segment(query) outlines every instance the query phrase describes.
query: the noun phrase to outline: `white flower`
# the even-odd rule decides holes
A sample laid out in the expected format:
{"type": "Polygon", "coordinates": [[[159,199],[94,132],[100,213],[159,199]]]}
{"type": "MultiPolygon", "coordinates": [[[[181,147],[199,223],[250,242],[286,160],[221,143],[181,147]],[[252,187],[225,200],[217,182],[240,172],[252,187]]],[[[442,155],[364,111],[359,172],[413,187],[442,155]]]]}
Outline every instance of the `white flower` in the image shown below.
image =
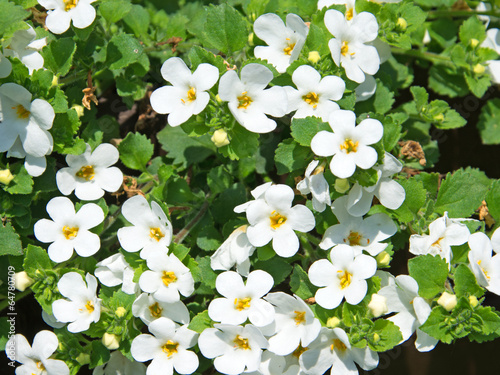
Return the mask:
{"type": "Polygon", "coordinates": [[[219,72],[217,68],[209,64],[205,63],[200,64],[194,73],[187,67],[183,60],[177,57],[173,57],[164,62],[161,68],[161,73],[164,79],[174,86],[164,86],[157,89],[153,92],[150,99],[151,105],[156,112],[163,114],[169,114],[168,119],[168,123],[172,126],[177,126],[185,122],[193,115],[198,114],[204,110],[210,99],[210,95],[206,91],[213,87],[219,78],[219,72]]]}
{"type": "Polygon", "coordinates": [[[376,163],[378,156],[374,148],[367,146],[377,142],[382,138],[383,132],[383,127],[380,121],[368,118],[362,121],[356,126],[356,116],[353,111],[341,110],[333,112],[330,116],[329,123],[334,133],[326,131],[321,131],[314,136],[311,142],[311,148],[314,153],[319,156],[333,156],[330,164],[330,168],[333,174],[340,178],[347,178],[352,176],[357,166],[363,169],[369,169],[376,163]]]}
{"type": "Polygon", "coordinates": [[[250,265],[249,257],[254,253],[255,247],[250,243],[246,234],[247,224],[234,230],[224,242],[211,257],[211,268],[214,270],[230,270],[235,264],[238,273],[243,276],[248,276],[250,265]]]}
{"type": "Polygon", "coordinates": [[[42,315],[41,313],[42,319],[47,325],[48,325],[53,328],[61,328],[65,326],[67,324],[65,323],[59,322],[53,315],[49,314],[44,310],[42,310],[42,315]]]}
{"type": "Polygon", "coordinates": [[[62,296],[70,300],[61,299],[54,301],[52,304],[53,315],[59,322],[70,323],[67,327],[68,331],[73,333],[86,331],[92,322],[98,322],[100,318],[100,308],[101,300],[96,296],[97,280],[93,275],[87,273],[84,281],[79,273],[74,272],[70,272],[63,275],[58,282],[58,289],[62,296]]]}
{"type": "Polygon", "coordinates": [[[358,371],[355,365],[356,362],[363,370],[370,370],[375,368],[378,364],[379,359],[378,354],[367,347],[363,348],[352,347],[345,331],[340,328],[336,328],[330,329],[323,327],[318,338],[314,342],[310,344],[307,350],[301,355],[299,360],[301,367],[305,373],[312,375],[323,375],[331,366],[331,374],[342,374],[357,375],[358,371]]]}
{"type": "Polygon", "coordinates": [[[68,260],[72,255],[74,249],[81,257],[88,257],[95,254],[100,248],[100,237],[88,230],[100,224],[104,219],[104,212],[99,206],[93,203],[89,203],[82,206],[76,214],[75,208],[71,200],[65,197],[55,197],[48,202],[46,208],[48,213],[52,220],[42,219],[36,222],[34,226],[34,232],[35,236],[40,242],[47,243],[51,243],[48,248],[48,254],[52,261],[59,263],[68,260]]]}
{"type": "Polygon", "coordinates": [[[168,255],[165,253],[153,253],[147,259],[147,266],[151,269],[146,271],[140,276],[139,283],[142,290],[147,293],[152,293],[154,298],[159,301],[170,303],[177,302],[180,298],[179,293],[186,297],[190,296],[194,290],[194,281],[189,269],[173,254],[168,255]]]}
{"type": "Polygon", "coordinates": [[[402,342],[406,341],[416,330],[417,336],[415,343],[417,350],[424,352],[432,350],[439,340],[435,339],[419,329],[422,324],[424,324],[431,312],[431,307],[423,298],[418,296],[418,284],[413,278],[407,275],[396,276],[395,283],[382,288],[377,294],[387,297],[387,301],[388,313],[396,312],[397,314],[386,319],[391,321],[400,328],[403,338],[402,342]]]}
{"type": "Polygon", "coordinates": [[[367,100],[372,97],[375,93],[376,91],[377,85],[376,81],[374,77],[370,75],[366,75],[365,77],[365,81],[355,88],[356,100],[356,102],[359,102],[367,100]]]}
{"type": "Polygon", "coordinates": [[[4,78],[10,75],[10,74],[12,70],[12,65],[9,59],[7,59],[0,51],[0,78],[4,78]]]}
{"type": "Polygon", "coordinates": [[[284,73],[291,63],[297,59],[304,45],[309,29],[302,19],[297,15],[290,13],[286,15],[286,26],[278,15],[270,13],[262,15],[256,19],[253,26],[255,35],[268,44],[268,46],[259,46],[255,47],[254,52],[255,57],[266,60],[276,67],[278,73],[284,73]]]}
{"type": "Polygon", "coordinates": [[[142,362],[152,360],[147,369],[147,375],[172,375],[174,370],[180,374],[191,374],[198,368],[199,362],[197,355],[192,351],[186,350],[196,345],[197,333],[187,328],[186,325],[177,328],[174,322],[167,318],[161,317],[150,324],[148,328],[152,335],[148,334],[142,334],[138,336],[132,341],[131,350],[131,354],[137,361],[142,362]]]}
{"type": "Polygon", "coordinates": [[[130,360],[121,353],[121,352],[117,350],[112,352],[111,353],[110,358],[106,364],[101,366],[96,367],[93,372],[93,375],[146,375],[146,367],[144,364],[130,360]]]}
{"type": "Polygon", "coordinates": [[[290,86],[285,86],[288,99],[288,107],[287,112],[296,111],[293,118],[304,118],[310,116],[318,117],[326,122],[333,111],[339,110],[339,106],[335,101],[341,99],[345,90],[345,82],[339,77],[333,75],[322,78],[320,74],[313,68],[307,65],[302,65],[293,72],[292,80],[297,87],[297,89],[290,86]]]}
{"type": "Polygon", "coordinates": [[[69,166],[59,170],[56,175],[56,181],[58,188],[63,195],[70,195],[75,189],[75,195],[82,200],[95,200],[100,198],[104,195],[104,191],[113,192],[117,191],[121,187],[123,180],[123,173],[116,167],[109,167],[118,161],[119,155],[118,151],[112,144],[104,143],[96,147],[94,151],[87,144],[86,151],[80,155],[66,155],[66,161],[69,166]]]}
{"type": "Polygon", "coordinates": [[[0,86],[0,115],[1,119],[0,128],[0,152],[9,151],[7,157],[25,158],[25,167],[29,174],[35,177],[41,175],[45,171],[46,165],[45,155],[52,153],[53,143],[53,139],[51,135],[48,131],[52,126],[55,115],[53,108],[47,101],[40,99],[36,99],[31,102],[32,97],[31,93],[23,87],[14,83],[6,83],[0,86]]]}
{"type": "Polygon", "coordinates": [[[36,39],[36,33],[30,25],[27,30],[19,30],[14,33],[8,47],[4,49],[5,56],[11,56],[19,59],[29,70],[30,75],[36,70],[43,68],[44,60],[39,52],[46,44],[46,38],[36,39]]]}
{"type": "MultiPolygon", "coordinates": [[[[251,191],[251,195],[256,199],[264,199],[264,195],[268,188],[272,186],[273,182],[268,182],[261,185],[260,185],[251,191]]],[[[246,212],[247,208],[255,201],[250,201],[239,205],[234,208],[234,212],[239,213],[246,212]]]]}
{"type": "Polygon", "coordinates": [[[271,275],[264,271],[260,270],[255,270],[248,275],[246,286],[243,282],[242,278],[238,273],[231,271],[224,272],[218,275],[216,282],[216,288],[219,294],[225,297],[213,299],[208,307],[208,314],[212,320],[226,324],[238,325],[244,323],[247,319],[254,325],[258,327],[262,327],[272,323],[274,319],[275,312],[273,306],[268,302],[261,299],[274,285],[274,281],[271,275]]]}
{"type": "Polygon", "coordinates": [[[189,323],[190,318],[189,316],[189,312],[186,306],[180,301],[169,303],[156,300],[153,296],[143,292],[134,302],[132,306],[132,312],[134,316],[139,317],[147,326],[153,321],[161,317],[169,318],[175,322],[185,324],[189,323]]]}
{"type": "Polygon", "coordinates": [[[146,199],[139,194],[128,199],[122,206],[122,214],[133,226],[124,227],[119,229],[117,234],[120,244],[125,251],[132,252],[136,252],[141,250],[140,256],[144,259],[155,253],[166,253],[171,242],[172,238],[172,226],[165,214],[159,205],[153,201],[150,206],[146,199]]]}
{"type": "Polygon", "coordinates": [[[233,70],[226,72],[221,78],[219,84],[219,95],[222,101],[228,101],[228,106],[236,121],[248,130],[257,133],[267,133],[273,131],[276,127],[276,122],[268,118],[266,114],[276,117],[283,117],[287,112],[287,95],[285,89],[278,86],[274,86],[268,89],[266,87],[273,78],[272,72],[266,67],[260,64],[251,63],[244,66],[241,70],[241,79],[239,79],[237,73],[233,70]]]}
{"type": "Polygon", "coordinates": [[[282,292],[277,292],[268,294],[265,299],[274,305],[276,312],[275,323],[277,333],[269,339],[269,346],[268,350],[278,355],[287,355],[293,353],[299,346],[306,347],[317,337],[320,331],[321,324],[307,304],[297,296],[293,297],[282,292]]]}
{"type": "Polygon", "coordinates": [[[291,257],[299,250],[299,241],[297,236],[294,231],[307,232],[313,229],[315,225],[315,220],[311,211],[303,205],[297,205],[292,208],[292,202],[294,197],[294,193],[292,189],[286,185],[272,185],[266,190],[262,199],[257,199],[250,204],[246,209],[246,214],[250,225],[247,229],[247,235],[248,239],[252,245],[257,247],[264,246],[272,240],[272,244],[273,248],[278,255],[284,257],[291,257]]]}
{"type": "Polygon", "coordinates": [[[134,294],[139,290],[138,284],[133,282],[134,273],[135,271],[126,261],[124,257],[121,253],[117,253],[97,263],[94,273],[101,283],[106,286],[113,287],[122,284],[122,291],[128,294],[134,294]]]}
{"type": "Polygon", "coordinates": [[[45,22],[46,27],[52,32],[56,34],[61,34],[69,29],[71,21],[73,21],[73,26],[80,29],[83,29],[91,25],[96,16],[96,11],[90,4],[97,0],[38,0],[39,4],[48,10],[45,22]]]}
{"type": "Polygon", "coordinates": [[[304,179],[298,182],[296,187],[302,195],[312,194],[312,202],[314,210],[319,212],[323,212],[327,205],[331,206],[331,200],[329,190],[329,185],[324,176],[324,169],[323,165],[317,168],[319,161],[317,160],[313,160],[306,169],[304,179]]]}
{"type": "Polygon", "coordinates": [[[478,282],[478,284],[495,294],[500,295],[500,254],[493,255],[493,250],[498,251],[498,240],[500,233],[498,229],[494,233],[491,240],[482,232],[475,233],[470,236],[468,242],[470,249],[468,256],[470,267],[474,274],[478,282]]]}
{"type": "Polygon", "coordinates": [[[376,48],[366,44],[375,40],[378,35],[378,24],[374,15],[367,12],[362,12],[353,17],[351,21],[348,22],[342,13],[336,10],[330,9],[325,14],[324,21],[327,28],[334,37],[328,43],[332,57],[336,65],[344,68],[347,76],[350,80],[361,83],[365,80],[365,74],[373,75],[378,71],[380,64],[380,58],[376,48]]]}
{"type": "Polygon", "coordinates": [[[215,357],[214,366],[217,371],[224,374],[235,375],[245,372],[257,371],[261,362],[262,350],[268,347],[268,342],[257,328],[250,324],[245,325],[244,327],[231,325],[215,324],[213,328],[207,328],[201,333],[198,341],[198,345],[203,356],[210,359],[215,357]]]}
{"type": "Polygon", "coordinates": [[[452,254],[451,246],[456,246],[461,245],[468,241],[470,233],[466,225],[462,224],[456,219],[449,219],[446,211],[444,216],[433,221],[429,226],[429,235],[411,235],[409,241],[410,241],[409,252],[415,255],[426,255],[424,254],[438,255],[450,265],[452,254]]]}
{"type": "Polygon", "coordinates": [[[332,5],[344,5],[346,6],[345,17],[346,21],[351,21],[353,17],[357,14],[355,8],[355,0],[318,0],[318,6],[317,4],[318,10],[320,10],[326,7],[330,7],[332,5]]]}
{"type": "Polygon", "coordinates": [[[69,368],[63,360],[49,359],[50,356],[57,350],[59,343],[57,336],[51,331],[44,330],[37,333],[33,340],[33,346],[31,347],[27,340],[23,335],[19,334],[12,336],[5,346],[6,355],[10,360],[20,362],[22,365],[16,368],[15,375],[69,375],[69,368]]]}
{"type": "Polygon", "coordinates": [[[403,165],[394,156],[386,152],[384,155],[383,165],[373,167],[377,172],[378,179],[374,186],[364,187],[357,183],[353,186],[348,195],[347,211],[354,216],[364,216],[370,209],[374,197],[375,195],[383,206],[393,210],[399,208],[405,199],[405,189],[397,182],[392,180],[391,176],[401,171],[403,165]]]}
{"type": "Polygon", "coordinates": [[[344,297],[349,304],[355,305],[361,302],[365,296],[367,291],[367,283],[365,279],[372,277],[375,273],[377,268],[377,264],[375,259],[367,255],[362,254],[354,257],[354,251],[349,245],[338,245],[331,250],[330,255],[331,263],[329,260],[323,259],[314,262],[309,269],[308,274],[310,280],[312,284],[320,287],[315,295],[316,302],[321,306],[327,309],[332,309],[340,305],[344,297]]]}
{"type": "Polygon", "coordinates": [[[353,248],[355,256],[361,254],[363,250],[374,256],[375,256],[384,250],[389,244],[380,242],[396,234],[397,228],[395,224],[389,216],[383,213],[378,213],[364,219],[361,217],[355,217],[349,214],[346,207],[348,196],[342,196],[335,200],[332,206],[332,210],[340,223],[327,228],[319,245],[324,251],[340,244],[346,244],[353,248]]]}
{"type": "MultiPolygon", "coordinates": [[[[497,54],[500,54],[500,30],[496,28],[488,29],[486,33],[487,34],[486,38],[481,45],[481,47],[493,49],[497,54]]],[[[487,61],[488,71],[491,74],[492,82],[496,84],[500,84],[500,60],[491,60],[487,61]]]]}

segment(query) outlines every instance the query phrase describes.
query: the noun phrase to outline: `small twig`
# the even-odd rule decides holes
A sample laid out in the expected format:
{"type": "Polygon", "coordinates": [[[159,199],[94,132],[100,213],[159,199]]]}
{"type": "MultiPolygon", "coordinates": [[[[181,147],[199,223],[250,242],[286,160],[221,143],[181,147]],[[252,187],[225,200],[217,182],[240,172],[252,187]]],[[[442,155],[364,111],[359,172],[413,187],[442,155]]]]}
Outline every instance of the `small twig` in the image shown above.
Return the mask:
{"type": "Polygon", "coordinates": [[[179,244],[183,242],[186,237],[189,233],[192,228],[201,220],[208,209],[209,205],[209,201],[205,201],[201,207],[199,213],[176,235],[173,241],[174,242],[179,244]]]}

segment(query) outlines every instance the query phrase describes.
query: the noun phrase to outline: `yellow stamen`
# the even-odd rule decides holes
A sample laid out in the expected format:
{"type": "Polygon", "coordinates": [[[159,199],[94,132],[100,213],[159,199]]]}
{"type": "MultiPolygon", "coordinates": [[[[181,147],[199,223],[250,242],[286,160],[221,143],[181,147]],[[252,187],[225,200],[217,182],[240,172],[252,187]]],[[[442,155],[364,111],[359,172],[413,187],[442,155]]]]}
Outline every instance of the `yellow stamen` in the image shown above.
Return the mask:
{"type": "Polygon", "coordinates": [[[149,306],[149,310],[152,316],[156,318],[159,318],[162,314],[163,308],[161,308],[157,301],[154,304],[149,306]]]}
{"type": "Polygon", "coordinates": [[[312,106],[313,106],[314,109],[316,109],[319,99],[318,95],[314,92],[309,92],[308,94],[303,96],[302,99],[308,104],[312,106]]]}
{"type": "Polygon", "coordinates": [[[81,168],[76,174],[77,177],[85,179],[87,181],[89,181],[93,179],[95,175],[94,167],[89,165],[81,167],[81,168]]]}
{"type": "Polygon", "coordinates": [[[164,235],[159,227],[155,227],[157,228],[150,228],[150,237],[154,239],[159,242],[165,235],[164,235]]]}
{"type": "Polygon", "coordinates": [[[95,308],[94,307],[93,302],[89,300],[86,304],[85,307],[87,310],[87,311],[89,314],[93,312],[95,308]]]}
{"type": "Polygon", "coordinates": [[[177,279],[177,278],[174,272],[170,271],[163,271],[162,280],[164,284],[164,285],[168,287],[169,284],[176,281],[177,279]]]}
{"type": "Polygon", "coordinates": [[[354,142],[350,139],[345,139],[345,142],[339,146],[341,151],[345,150],[348,155],[351,152],[357,152],[357,148],[359,143],[358,141],[354,142]]]}
{"type": "Polygon", "coordinates": [[[31,112],[26,109],[25,107],[20,104],[15,107],[12,107],[12,109],[15,109],[17,114],[18,118],[22,119],[26,119],[29,118],[31,112]]]}
{"type": "Polygon", "coordinates": [[[246,95],[247,93],[247,91],[244,92],[240,95],[242,96],[237,97],[239,103],[237,108],[243,108],[247,109],[249,106],[253,101],[250,97],[246,95]]]}
{"type": "Polygon", "coordinates": [[[74,238],[77,236],[79,229],[78,227],[73,227],[63,226],[62,231],[63,234],[67,240],[69,240],[74,238]]]}
{"type": "Polygon", "coordinates": [[[348,241],[350,246],[360,246],[361,244],[360,242],[362,238],[362,235],[357,232],[354,232],[350,231],[347,241],[348,241]]]}
{"type": "Polygon", "coordinates": [[[341,53],[344,57],[345,56],[349,53],[352,57],[355,53],[354,52],[350,53],[349,52],[349,48],[348,43],[347,41],[343,41],[342,44],[341,49],[341,53]]]}
{"type": "Polygon", "coordinates": [[[240,311],[241,311],[250,307],[251,298],[249,297],[245,298],[240,298],[242,299],[235,298],[234,302],[235,308],[236,309],[240,311]]]}
{"type": "Polygon", "coordinates": [[[308,350],[308,349],[306,346],[305,348],[303,347],[299,344],[299,345],[292,353],[293,356],[297,358],[299,358],[301,354],[308,350]]]}
{"type": "Polygon", "coordinates": [[[271,214],[270,219],[271,225],[270,223],[271,228],[276,230],[278,228],[283,224],[286,222],[287,218],[279,213],[275,211],[274,210],[271,214]]]}
{"type": "Polygon", "coordinates": [[[351,8],[347,10],[345,16],[346,20],[348,21],[352,20],[352,19],[354,15],[354,10],[355,9],[351,8]]]}
{"type": "Polygon", "coordinates": [[[80,0],[63,0],[65,6],[65,10],[66,12],[74,8],[75,8],[79,1],[80,0]]]}
{"type": "Polygon", "coordinates": [[[335,350],[343,352],[347,349],[346,345],[339,339],[334,339],[333,342],[330,347],[331,351],[335,350]]]}
{"type": "Polygon", "coordinates": [[[440,237],[439,239],[434,242],[431,246],[431,247],[438,246],[436,247],[441,247],[440,243],[444,238],[445,237],[440,237]]]}
{"type": "Polygon", "coordinates": [[[338,276],[340,280],[340,285],[341,289],[343,289],[349,286],[351,282],[352,278],[352,274],[351,274],[346,270],[343,271],[345,272],[340,271],[336,271],[340,274],[336,276],[338,276]]]}
{"type": "Polygon", "coordinates": [[[291,55],[291,53],[293,50],[295,46],[295,43],[291,43],[289,41],[287,47],[284,48],[283,51],[286,55],[291,55]]]}
{"type": "Polygon", "coordinates": [[[480,266],[482,262],[482,260],[478,260],[477,263],[480,267],[482,271],[487,279],[488,280],[490,280],[490,276],[489,276],[487,271],[482,267],[480,266]]]}
{"type": "Polygon", "coordinates": [[[295,315],[294,321],[295,319],[296,325],[298,325],[304,323],[305,323],[306,319],[305,318],[305,311],[294,311],[295,315]]]}
{"type": "Polygon", "coordinates": [[[175,353],[177,353],[177,348],[179,344],[170,340],[168,340],[162,347],[163,352],[167,354],[168,357],[170,357],[175,353]]]}
{"type": "Polygon", "coordinates": [[[249,343],[247,338],[243,338],[239,335],[237,335],[235,339],[233,341],[236,345],[235,347],[246,350],[250,349],[249,343]]]}

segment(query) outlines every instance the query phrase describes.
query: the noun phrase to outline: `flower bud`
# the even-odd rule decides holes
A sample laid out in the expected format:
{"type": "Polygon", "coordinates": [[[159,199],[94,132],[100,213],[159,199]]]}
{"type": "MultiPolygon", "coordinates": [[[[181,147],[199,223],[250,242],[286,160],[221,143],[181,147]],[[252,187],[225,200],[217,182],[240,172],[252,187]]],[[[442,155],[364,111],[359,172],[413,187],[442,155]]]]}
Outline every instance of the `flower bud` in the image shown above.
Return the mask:
{"type": "Polygon", "coordinates": [[[470,40],[470,44],[472,48],[478,47],[476,46],[480,43],[479,42],[478,40],[473,38],[473,39],[470,40]]]}
{"type": "Polygon", "coordinates": [[[58,85],[58,78],[57,76],[53,76],[52,83],[51,82],[51,87],[54,87],[58,85]]]}
{"type": "Polygon", "coordinates": [[[24,291],[30,286],[34,283],[34,280],[29,277],[25,271],[20,271],[22,272],[15,273],[14,277],[15,287],[18,290],[22,292],[24,291]]]}
{"type": "Polygon", "coordinates": [[[321,57],[318,51],[311,51],[308,56],[308,60],[313,63],[317,63],[321,58],[321,57]]]}
{"type": "Polygon", "coordinates": [[[443,292],[441,296],[438,300],[437,303],[443,307],[448,311],[451,311],[456,306],[457,302],[457,300],[456,295],[447,293],[448,292],[443,292]]]}
{"type": "Polygon", "coordinates": [[[250,46],[253,46],[254,44],[253,40],[254,38],[254,33],[250,33],[248,37],[248,42],[250,46]]]}
{"type": "Polygon", "coordinates": [[[127,312],[125,308],[120,306],[116,309],[115,314],[118,318],[123,318],[121,317],[125,316],[126,312],[127,312]]]}
{"type": "Polygon", "coordinates": [[[404,18],[400,17],[399,17],[397,21],[397,25],[398,29],[402,31],[406,30],[406,29],[408,25],[407,21],[404,18]]]}
{"type": "Polygon", "coordinates": [[[483,74],[485,71],[485,66],[479,63],[473,67],[473,71],[474,73],[480,75],[478,74],[483,74]]]}
{"type": "Polygon", "coordinates": [[[473,296],[469,296],[469,302],[471,306],[471,307],[475,308],[479,303],[478,299],[476,298],[478,297],[473,296]]]}
{"type": "Polygon", "coordinates": [[[335,184],[334,187],[337,192],[342,194],[349,190],[350,187],[347,179],[341,179],[339,178],[335,180],[335,184]]]}
{"type": "Polygon", "coordinates": [[[81,353],[76,357],[76,361],[82,366],[90,363],[90,355],[86,353],[81,353]]]}
{"type": "Polygon", "coordinates": [[[78,117],[82,117],[84,114],[84,107],[80,105],[75,104],[75,105],[72,106],[71,109],[74,109],[76,112],[78,116],[78,117]]]}
{"type": "Polygon", "coordinates": [[[436,115],[432,118],[436,121],[440,122],[444,121],[444,117],[443,113],[440,113],[436,115]]]}
{"type": "Polygon", "coordinates": [[[336,317],[332,317],[328,319],[326,325],[329,328],[333,328],[337,327],[340,323],[340,319],[336,317]]]}
{"type": "Polygon", "coordinates": [[[378,333],[374,333],[373,336],[372,341],[375,343],[379,342],[380,340],[381,339],[379,334],[378,333]]]}
{"type": "Polygon", "coordinates": [[[120,337],[116,335],[105,332],[102,338],[102,342],[104,346],[110,350],[114,350],[119,348],[120,344],[120,337]]]}
{"type": "Polygon", "coordinates": [[[4,169],[6,170],[0,170],[0,183],[7,185],[14,179],[14,177],[9,169],[4,169]]]}
{"type": "Polygon", "coordinates": [[[376,258],[377,263],[378,267],[385,267],[389,265],[391,258],[389,254],[385,251],[383,251],[377,255],[376,258]]]}
{"type": "Polygon", "coordinates": [[[372,313],[375,318],[379,317],[387,313],[388,312],[387,301],[387,297],[376,294],[373,294],[371,298],[370,302],[368,305],[368,307],[372,313]]]}
{"type": "Polygon", "coordinates": [[[211,138],[212,142],[214,143],[217,148],[222,147],[229,144],[230,142],[228,138],[227,132],[222,129],[217,129],[219,130],[216,130],[211,138]]]}
{"type": "Polygon", "coordinates": [[[216,101],[220,104],[223,102],[218,93],[215,98],[216,98],[216,101]]]}

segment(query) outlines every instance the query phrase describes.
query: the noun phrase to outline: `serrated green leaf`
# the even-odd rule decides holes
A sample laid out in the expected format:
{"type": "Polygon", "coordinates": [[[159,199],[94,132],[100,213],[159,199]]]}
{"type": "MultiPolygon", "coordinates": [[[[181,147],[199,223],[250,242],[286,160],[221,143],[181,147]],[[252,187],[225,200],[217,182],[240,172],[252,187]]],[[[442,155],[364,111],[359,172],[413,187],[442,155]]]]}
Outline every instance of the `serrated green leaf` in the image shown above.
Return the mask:
{"type": "Polygon", "coordinates": [[[275,161],[277,168],[277,174],[283,174],[288,173],[300,169],[305,169],[307,165],[312,158],[312,152],[310,149],[300,145],[291,139],[287,139],[278,145],[275,154],[275,161]]]}
{"type": "Polygon", "coordinates": [[[261,269],[269,273],[273,277],[274,281],[274,285],[278,285],[285,280],[292,271],[292,266],[284,259],[280,257],[274,257],[266,261],[257,261],[254,265],[254,269],[261,269]]]}
{"type": "Polygon", "coordinates": [[[408,268],[410,276],[416,280],[419,286],[419,296],[426,298],[432,298],[443,291],[448,275],[448,266],[447,262],[439,257],[428,254],[429,255],[424,255],[413,258],[408,261],[408,268]]]}
{"type": "Polygon", "coordinates": [[[327,131],[331,131],[331,127],[327,123],[323,122],[320,118],[312,117],[308,117],[301,119],[293,119],[291,125],[291,132],[292,136],[296,142],[302,146],[310,147],[311,141],[314,136],[320,131],[324,130],[327,131]]]}
{"type": "Polygon", "coordinates": [[[464,46],[468,46],[471,44],[471,40],[474,39],[479,43],[483,42],[486,37],[486,32],[485,27],[483,23],[479,18],[472,16],[467,19],[462,25],[459,30],[459,36],[461,41],[464,46]]]}
{"type": "Polygon", "coordinates": [[[75,110],[71,109],[64,113],[56,114],[51,131],[54,141],[54,151],[64,154],[80,154],[84,152],[86,147],[85,143],[82,139],[76,138],[75,140],[74,136],[77,132],[81,124],[78,116],[75,110]]]}
{"type": "Polygon", "coordinates": [[[32,176],[28,174],[23,164],[17,164],[15,168],[13,168],[12,172],[15,178],[10,182],[8,186],[4,187],[4,190],[11,194],[30,194],[33,190],[33,184],[34,184],[32,176]]]}
{"type": "Polygon", "coordinates": [[[15,31],[27,28],[27,25],[22,21],[29,16],[30,16],[30,12],[23,9],[23,7],[16,5],[12,2],[5,0],[0,0],[0,14],[2,14],[2,17],[0,17],[0,34],[3,38],[7,38],[11,36],[15,31]]]}
{"type": "Polygon", "coordinates": [[[466,73],[464,76],[467,84],[470,90],[477,98],[481,98],[486,92],[491,85],[491,78],[489,74],[485,74],[481,76],[473,75],[466,73]]]}
{"type": "Polygon", "coordinates": [[[292,292],[301,298],[305,300],[306,299],[314,296],[318,288],[309,281],[308,274],[304,271],[300,265],[295,264],[293,270],[290,280],[290,287],[292,292]]]}
{"type": "Polygon", "coordinates": [[[41,51],[44,58],[44,66],[58,76],[63,76],[68,73],[72,65],[73,56],[76,50],[76,43],[70,38],[61,38],[52,42],[41,51]]]}
{"type": "Polygon", "coordinates": [[[121,143],[117,146],[120,153],[120,159],[124,165],[132,169],[139,170],[145,170],[146,165],[153,155],[154,149],[153,145],[145,135],[137,133],[128,133],[121,143]]]}
{"type": "Polygon", "coordinates": [[[481,318],[482,322],[482,329],[483,327],[482,334],[488,335],[500,330],[500,317],[497,311],[492,308],[493,307],[487,306],[482,306],[475,309],[474,312],[476,314],[481,318]]]}
{"type": "Polygon", "coordinates": [[[0,224],[0,237],[2,240],[2,245],[0,248],[0,256],[5,255],[11,255],[18,256],[23,254],[23,250],[21,241],[19,236],[15,230],[9,222],[6,222],[5,225],[0,224]]]}
{"type": "Polygon", "coordinates": [[[196,244],[202,249],[206,251],[213,251],[219,248],[222,242],[222,238],[220,233],[212,226],[206,226],[198,232],[196,240],[196,244]]]}
{"type": "Polygon", "coordinates": [[[215,168],[211,169],[207,176],[207,183],[209,187],[213,194],[218,194],[229,188],[234,182],[232,177],[225,166],[222,165],[215,168]]]}
{"type": "Polygon", "coordinates": [[[132,5],[130,0],[101,0],[100,4],[98,9],[101,14],[108,23],[115,23],[122,19],[126,15],[131,11],[132,5]]]}
{"type": "Polygon", "coordinates": [[[143,48],[137,39],[131,35],[125,34],[117,34],[112,37],[108,44],[107,49],[106,62],[111,70],[115,70],[123,68],[139,60],[143,52],[143,48]]]}
{"type": "Polygon", "coordinates": [[[226,67],[224,63],[224,59],[219,55],[215,55],[215,54],[199,46],[194,45],[189,52],[188,57],[191,63],[191,69],[194,70],[202,63],[208,63],[218,68],[220,74],[224,73],[227,71],[226,67]]]}
{"type": "Polygon", "coordinates": [[[48,255],[46,251],[38,246],[29,245],[27,246],[24,260],[23,267],[27,274],[33,279],[37,270],[44,269],[53,269],[53,264],[48,255]]]}
{"type": "Polygon", "coordinates": [[[400,179],[397,181],[405,190],[406,195],[405,200],[399,208],[395,210],[398,219],[404,223],[409,223],[417,218],[417,214],[424,204],[426,197],[426,191],[424,187],[422,182],[412,178],[406,180],[400,179]]]}
{"type": "Polygon", "coordinates": [[[418,328],[431,336],[445,343],[450,344],[454,338],[446,324],[445,321],[449,316],[448,312],[444,308],[440,306],[435,306],[432,310],[429,316],[423,325],[418,328]]]}
{"type": "Polygon", "coordinates": [[[439,94],[451,97],[464,96],[469,93],[469,89],[462,75],[448,68],[437,65],[433,65],[429,71],[429,87],[435,92],[439,94]]]}
{"type": "Polygon", "coordinates": [[[486,102],[486,104],[481,108],[481,112],[477,126],[479,130],[481,137],[482,143],[486,145],[500,144],[500,99],[495,98],[486,102]]]}
{"type": "Polygon", "coordinates": [[[480,287],[477,283],[476,278],[470,269],[464,264],[460,264],[457,268],[454,274],[454,279],[455,285],[454,289],[458,298],[463,296],[467,297],[471,296],[475,296],[479,299],[484,293],[484,289],[480,287]]]}
{"type": "Polygon", "coordinates": [[[367,339],[368,347],[373,350],[377,352],[381,352],[389,350],[393,348],[399,344],[403,338],[400,329],[391,321],[384,319],[379,319],[374,322],[374,325],[372,331],[367,339]]]}
{"type": "Polygon", "coordinates": [[[91,345],[90,358],[89,369],[92,369],[98,366],[101,366],[109,361],[110,355],[109,351],[103,344],[100,340],[92,340],[91,345]]]}
{"type": "Polygon", "coordinates": [[[190,329],[196,332],[200,333],[204,331],[205,329],[213,327],[213,322],[210,318],[208,314],[208,310],[206,310],[202,312],[197,314],[191,321],[188,327],[190,329]]]}

